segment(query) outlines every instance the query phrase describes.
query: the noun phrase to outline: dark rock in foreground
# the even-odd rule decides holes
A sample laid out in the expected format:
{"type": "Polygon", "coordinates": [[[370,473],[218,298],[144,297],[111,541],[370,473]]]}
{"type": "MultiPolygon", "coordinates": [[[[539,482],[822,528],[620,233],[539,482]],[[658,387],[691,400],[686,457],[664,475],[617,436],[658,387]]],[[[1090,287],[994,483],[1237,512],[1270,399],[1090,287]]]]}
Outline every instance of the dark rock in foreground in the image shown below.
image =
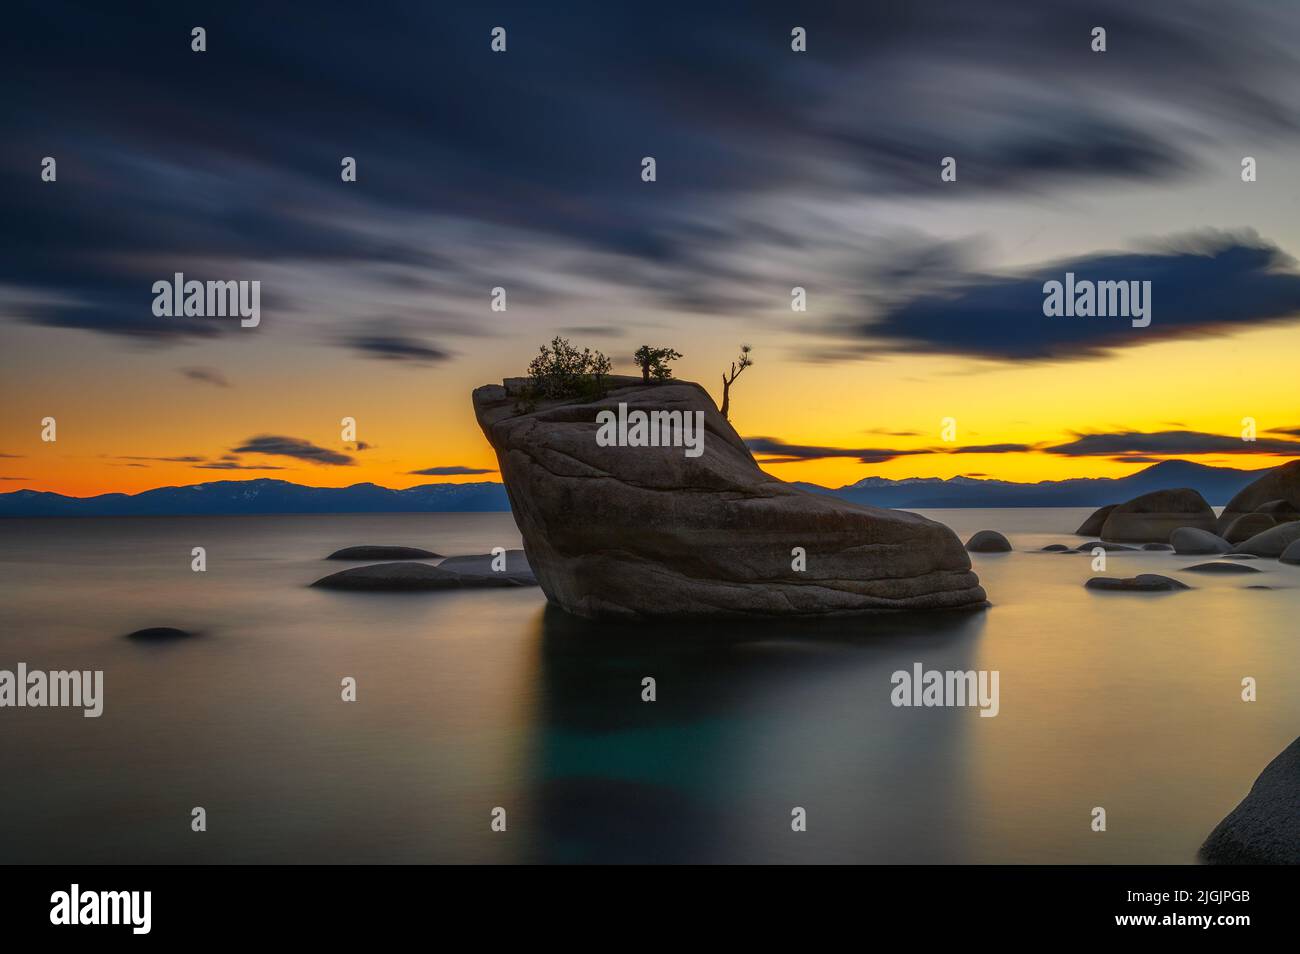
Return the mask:
{"type": "Polygon", "coordinates": [[[166,641],[189,638],[197,634],[172,627],[154,627],[137,630],[128,634],[126,638],[142,641],[166,641]]]}
{"type": "Polygon", "coordinates": [[[1179,488],[1148,493],[1116,506],[1107,517],[1100,535],[1103,540],[1125,542],[1170,542],[1171,533],[1180,528],[1189,527],[1210,531],[1216,530],[1217,521],[1213,510],[1197,490],[1187,488],[1179,488]]]}
{"type": "Polygon", "coordinates": [[[1092,541],[1077,545],[1076,550],[1083,552],[1090,552],[1096,548],[1100,548],[1107,552],[1116,552],[1133,551],[1137,548],[1121,544],[1112,543],[1101,541],[1092,541]]]}
{"type": "Polygon", "coordinates": [[[1296,739],[1273,760],[1257,778],[1246,797],[1213,830],[1200,849],[1201,859],[1210,864],[1300,864],[1300,739],[1296,739]]]}
{"type": "Polygon", "coordinates": [[[972,535],[965,545],[966,550],[973,552],[989,553],[996,552],[1010,552],[1013,548],[1007,538],[998,531],[990,530],[981,530],[972,535]]]}
{"type": "Polygon", "coordinates": [[[385,591],[389,592],[442,590],[531,585],[531,576],[526,580],[522,576],[505,573],[463,573],[423,563],[397,562],[371,565],[344,570],[313,582],[312,587],[358,591],[385,591]]]}
{"type": "Polygon", "coordinates": [[[1147,543],[1142,545],[1141,549],[1144,551],[1165,552],[1173,551],[1173,546],[1165,543],[1147,543]]]}
{"type": "Polygon", "coordinates": [[[1212,532],[1192,527],[1181,527],[1174,530],[1170,536],[1170,542],[1176,553],[1183,555],[1201,555],[1226,553],[1233,548],[1227,541],[1212,532]]]}
{"type": "Polygon", "coordinates": [[[1071,548],[1063,544],[1050,544],[1041,548],[1041,552],[1070,552],[1071,548]]]}
{"type": "Polygon", "coordinates": [[[1117,505],[1111,504],[1100,508],[1088,517],[1075,531],[1075,535],[1094,536],[1100,536],[1104,525],[1107,518],[1117,505]]]}
{"type": "Polygon", "coordinates": [[[701,385],[680,381],[645,385],[639,378],[613,377],[604,398],[539,401],[532,410],[516,408],[516,395],[503,385],[479,387],[472,397],[478,422],[494,449],[530,565],[549,600],[575,615],[593,618],[684,617],[841,616],[887,610],[975,608],[986,606],[986,598],[959,538],[944,525],[907,512],[876,509],[805,491],[765,474],[701,385]],[[616,428],[596,422],[602,411],[626,421],[654,414],[660,430],[676,419],[676,440],[605,440],[616,428]],[[686,446],[685,421],[691,421],[692,447],[686,446]]]}
{"type": "Polygon", "coordinates": [[[419,548],[399,546],[352,546],[335,551],[325,558],[331,560],[411,560],[431,558],[439,558],[439,554],[419,548]]]}
{"type": "Polygon", "coordinates": [[[1300,510],[1300,460],[1294,460],[1269,471],[1264,475],[1238,492],[1227,504],[1218,520],[1218,530],[1221,534],[1239,517],[1243,514],[1262,510],[1264,506],[1271,505],[1270,513],[1285,512],[1284,503],[1300,510]]]}
{"type": "Polygon", "coordinates": [[[1296,565],[1300,564],[1300,541],[1294,541],[1288,545],[1279,558],[1281,563],[1291,565],[1296,565]]]}
{"type": "Polygon", "coordinates": [[[1156,574],[1140,574],[1131,578],[1093,577],[1086,582],[1085,586],[1090,589],[1108,591],[1157,592],[1184,590],[1191,589],[1188,585],[1174,579],[1156,574]]]}
{"type": "Polygon", "coordinates": [[[1220,562],[1209,562],[1186,567],[1182,569],[1187,572],[1194,572],[1228,574],[1245,574],[1261,572],[1258,568],[1240,563],[1220,562]]]}
{"type": "Polygon", "coordinates": [[[464,577],[493,577],[511,580],[521,585],[537,585],[537,580],[529,565],[524,551],[518,549],[505,551],[499,557],[493,554],[469,555],[449,557],[437,565],[439,569],[452,571],[464,577]],[[499,571],[494,566],[504,566],[499,571]]]}

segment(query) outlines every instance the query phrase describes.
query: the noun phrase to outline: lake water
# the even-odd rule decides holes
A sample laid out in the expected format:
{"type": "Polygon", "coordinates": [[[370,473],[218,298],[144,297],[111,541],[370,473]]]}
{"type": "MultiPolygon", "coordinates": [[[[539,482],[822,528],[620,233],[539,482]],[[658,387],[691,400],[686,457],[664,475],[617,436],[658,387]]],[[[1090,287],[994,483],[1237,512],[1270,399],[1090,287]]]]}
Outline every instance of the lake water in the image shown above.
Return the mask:
{"type": "Polygon", "coordinates": [[[413,544],[451,555],[520,545],[510,514],[0,520],[0,668],[105,670],[105,714],[88,720],[76,709],[0,709],[0,862],[477,862],[540,861],[1193,863],[1200,842],[1300,728],[1300,653],[1296,649],[1300,569],[1261,559],[1257,576],[1214,577],[1173,571],[1203,560],[1164,553],[1111,553],[1107,576],[1164,571],[1197,587],[1170,595],[1087,592],[1091,556],[1032,553],[1048,542],[1073,544],[1085,510],[929,511],[963,537],[986,526],[1008,534],[1018,551],[973,558],[993,605],[986,612],[858,619],[830,624],[592,625],[548,609],[539,588],[451,593],[363,594],[314,590],[306,584],[342,566],[320,558],[347,544],[413,544]],[[891,706],[891,674],[919,662],[927,669],[1000,671],[1000,712],[891,706]],[[144,626],[175,626],[201,633],[185,642],[141,645],[122,636],[144,626]],[[190,571],[191,547],[207,547],[207,573],[190,571]],[[1240,701],[1242,677],[1258,679],[1259,702],[1240,701]],[[340,701],[342,677],[357,678],[358,702],[340,701]],[[190,831],[191,807],[206,808],[208,831],[190,831]],[[641,702],[642,677],[657,679],[657,702],[641,702]],[[791,832],[792,807],[807,809],[807,832],[791,832]],[[1093,806],[1107,809],[1107,832],[1090,830],[1093,806]],[[490,813],[505,807],[507,831],[490,831],[490,813]]]}

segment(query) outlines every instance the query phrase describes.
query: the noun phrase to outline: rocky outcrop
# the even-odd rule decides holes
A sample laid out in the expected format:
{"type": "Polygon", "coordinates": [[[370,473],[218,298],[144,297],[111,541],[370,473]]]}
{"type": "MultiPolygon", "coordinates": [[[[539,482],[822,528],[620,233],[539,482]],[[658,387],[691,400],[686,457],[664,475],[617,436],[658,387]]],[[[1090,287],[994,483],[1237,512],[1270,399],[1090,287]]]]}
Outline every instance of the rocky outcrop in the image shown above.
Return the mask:
{"type": "Polygon", "coordinates": [[[1243,515],[1237,518],[1224,530],[1223,537],[1230,544],[1238,544],[1278,524],[1271,514],[1255,512],[1243,515]]]}
{"type": "Polygon", "coordinates": [[[438,558],[439,554],[419,548],[400,546],[363,546],[346,547],[332,553],[325,559],[334,560],[412,560],[438,558]]]}
{"type": "Polygon", "coordinates": [[[551,401],[520,407],[508,386],[481,386],[472,395],[477,420],[495,452],[528,559],[547,598],[571,613],[584,617],[837,616],[888,610],[952,609],[986,606],[986,598],[959,539],[946,526],[913,514],[867,507],[803,491],[763,473],[701,385],[677,381],[646,385],[638,378],[612,378],[610,391],[600,400],[551,401]],[[625,424],[597,423],[601,411],[625,424]]]}
{"type": "Polygon", "coordinates": [[[1186,526],[1214,532],[1217,524],[1213,510],[1199,492],[1189,487],[1149,492],[1117,506],[1107,516],[1100,536],[1105,540],[1124,542],[1169,542],[1173,531],[1186,526]]]}
{"type": "Polygon", "coordinates": [[[1257,778],[1246,797],[1213,830],[1200,849],[1201,859],[1212,864],[1300,864],[1300,739],[1297,739],[1278,755],[1257,778]]]}
{"type": "Polygon", "coordinates": [[[1191,589],[1190,587],[1178,580],[1157,574],[1140,574],[1131,578],[1093,577],[1086,581],[1085,587],[1089,589],[1108,591],[1159,592],[1191,589]]]}
{"type": "Polygon", "coordinates": [[[1272,469],[1237,493],[1225,507],[1218,521],[1218,532],[1222,534],[1236,518],[1246,513],[1258,511],[1265,505],[1280,501],[1288,504],[1300,512],[1300,460],[1296,460],[1272,469]]]}
{"type": "Polygon", "coordinates": [[[1001,552],[1011,552],[1013,547],[1004,535],[997,531],[991,530],[979,530],[967,541],[966,546],[967,551],[984,553],[1001,552]]]}
{"type": "Polygon", "coordinates": [[[1075,531],[1075,535],[1094,536],[1100,536],[1107,518],[1117,505],[1111,504],[1099,508],[1084,521],[1075,531]]]}
{"type": "Polygon", "coordinates": [[[1290,544],[1300,539],[1300,522],[1289,522],[1275,526],[1252,537],[1234,547],[1233,552],[1273,558],[1280,557],[1290,544]]]}
{"type": "Polygon", "coordinates": [[[1201,555],[1225,553],[1232,549],[1232,545],[1214,533],[1190,527],[1175,529],[1170,536],[1170,542],[1177,554],[1184,555],[1201,555]]]}

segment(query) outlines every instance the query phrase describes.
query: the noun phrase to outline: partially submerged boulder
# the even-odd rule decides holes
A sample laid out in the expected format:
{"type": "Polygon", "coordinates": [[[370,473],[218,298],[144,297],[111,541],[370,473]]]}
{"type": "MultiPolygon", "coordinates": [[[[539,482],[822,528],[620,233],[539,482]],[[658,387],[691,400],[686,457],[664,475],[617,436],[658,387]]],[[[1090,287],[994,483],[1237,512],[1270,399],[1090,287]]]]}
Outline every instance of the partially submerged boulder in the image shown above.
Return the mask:
{"type": "Polygon", "coordinates": [[[998,531],[985,529],[977,532],[967,541],[965,546],[968,551],[985,553],[994,552],[1010,552],[1013,548],[1007,538],[998,531]]]}
{"type": "Polygon", "coordinates": [[[334,560],[411,560],[439,558],[439,554],[419,548],[400,546],[363,546],[346,547],[332,553],[325,559],[334,560]]]}
{"type": "Polygon", "coordinates": [[[1171,533],[1170,542],[1175,552],[1181,555],[1199,555],[1225,553],[1232,549],[1232,545],[1214,533],[1193,527],[1180,527],[1171,533]]]}
{"type": "Polygon", "coordinates": [[[1140,574],[1134,577],[1127,578],[1093,577],[1084,584],[1087,589],[1110,591],[1158,592],[1190,589],[1190,587],[1178,580],[1157,574],[1140,574]]]}
{"type": "Polygon", "coordinates": [[[1108,516],[1115,508],[1117,504],[1110,504],[1096,510],[1076,529],[1075,534],[1094,537],[1101,535],[1102,529],[1108,516]]]}
{"type": "Polygon", "coordinates": [[[1227,542],[1234,545],[1242,542],[1274,526],[1278,523],[1271,514],[1254,512],[1237,517],[1225,530],[1223,536],[1227,542]]]}
{"type": "Polygon", "coordinates": [[[370,565],[343,570],[315,581],[313,587],[342,590],[391,592],[441,590],[532,585],[531,579],[504,573],[461,573],[454,570],[418,562],[395,562],[370,565]]]}
{"type": "Polygon", "coordinates": [[[1233,552],[1250,554],[1260,557],[1280,557],[1290,544],[1300,539],[1300,522],[1289,522],[1275,526],[1256,535],[1237,545],[1233,552]]]}
{"type": "Polygon", "coordinates": [[[1300,539],[1289,544],[1279,557],[1280,563],[1291,565],[1300,565],[1300,539]]]}
{"type": "Polygon", "coordinates": [[[478,422],[494,450],[530,565],[548,599],[573,614],[586,617],[837,616],[877,611],[972,608],[986,606],[986,598],[959,538],[944,525],[910,513],[868,507],[804,491],[765,474],[701,385],[683,381],[644,385],[640,378],[614,377],[604,398],[546,401],[520,407],[508,386],[476,388],[472,399],[478,422]]]}
{"type": "Polygon", "coordinates": [[[143,642],[165,642],[190,638],[197,634],[174,627],[150,627],[127,633],[126,638],[143,642]]]}
{"type": "Polygon", "coordinates": [[[1218,521],[1218,532],[1222,533],[1241,515],[1259,510],[1266,504],[1272,504],[1276,507],[1279,501],[1290,505],[1300,511],[1300,460],[1294,460],[1270,470],[1237,493],[1226,505],[1218,521]]]}
{"type": "Polygon", "coordinates": [[[439,569],[453,571],[467,579],[478,577],[498,577],[511,580],[521,585],[536,585],[537,581],[522,549],[514,549],[495,553],[449,557],[437,565],[439,569]]]}
{"type": "Polygon", "coordinates": [[[1182,568],[1186,572],[1195,572],[1215,574],[1245,574],[1261,572],[1258,568],[1238,562],[1208,562],[1182,568]]]}
{"type": "Polygon", "coordinates": [[[1115,507],[1106,518],[1100,535],[1103,540],[1123,542],[1169,542],[1174,530],[1187,526],[1213,532],[1217,526],[1214,511],[1197,490],[1187,488],[1154,491],[1142,495],[1115,507]]]}
{"type": "Polygon", "coordinates": [[[1300,864],[1300,739],[1296,739],[1270,762],[1255,781],[1246,797],[1215,827],[1200,849],[1201,859],[1210,864],[1300,864]]]}

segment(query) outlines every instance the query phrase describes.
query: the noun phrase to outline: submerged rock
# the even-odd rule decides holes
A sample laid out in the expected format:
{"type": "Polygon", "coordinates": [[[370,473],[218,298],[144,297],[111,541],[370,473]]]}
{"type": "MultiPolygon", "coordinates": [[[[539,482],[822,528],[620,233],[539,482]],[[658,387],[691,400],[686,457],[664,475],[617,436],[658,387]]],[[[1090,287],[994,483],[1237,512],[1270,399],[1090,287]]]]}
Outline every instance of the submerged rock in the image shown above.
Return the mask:
{"type": "Polygon", "coordinates": [[[439,554],[419,548],[400,546],[352,546],[335,551],[325,558],[331,560],[411,560],[431,558],[440,558],[439,554]]]}
{"type": "Polygon", "coordinates": [[[1115,552],[1134,551],[1136,548],[1130,546],[1102,541],[1092,541],[1077,545],[1076,550],[1083,552],[1090,552],[1096,548],[1100,548],[1107,552],[1115,552]]]}
{"type": "Polygon", "coordinates": [[[765,474],[701,385],[682,381],[645,385],[639,378],[613,377],[605,398],[539,402],[534,409],[520,409],[508,386],[476,388],[472,399],[478,422],[494,450],[530,565],[549,600],[575,615],[590,617],[833,616],[888,610],[972,608],[986,606],[986,598],[959,538],[946,526],[911,513],[874,508],[806,492],[765,474]],[[629,422],[620,435],[616,425],[596,423],[599,412],[629,422]],[[649,447],[649,431],[669,437],[649,447]]]}
{"type": "Polygon", "coordinates": [[[1278,513],[1281,505],[1286,503],[1300,511],[1300,460],[1294,460],[1270,470],[1261,477],[1241,490],[1228,502],[1218,520],[1218,529],[1221,534],[1241,515],[1260,510],[1267,505],[1272,505],[1272,509],[1264,512],[1278,513]]]}
{"type": "Polygon", "coordinates": [[[1169,552],[1175,549],[1170,544],[1162,543],[1147,543],[1142,545],[1141,549],[1144,551],[1169,552]]]}
{"type": "Polygon", "coordinates": [[[998,531],[990,530],[979,530],[967,542],[965,546],[967,551],[984,553],[995,552],[1010,552],[1013,548],[1007,538],[998,531]]]}
{"type": "Polygon", "coordinates": [[[127,634],[126,638],[141,641],[166,641],[190,638],[197,634],[182,629],[170,627],[153,627],[138,630],[127,634]]]}
{"type": "Polygon", "coordinates": [[[493,554],[469,555],[449,557],[437,565],[439,569],[453,571],[467,579],[479,577],[497,577],[514,581],[522,585],[537,585],[537,580],[529,565],[524,550],[515,549],[506,551],[499,555],[493,554]],[[494,569],[498,566],[503,569],[494,569]]]}
{"type": "Polygon", "coordinates": [[[1183,555],[1200,555],[1226,553],[1233,548],[1227,541],[1212,532],[1192,527],[1181,527],[1171,532],[1170,542],[1176,553],[1183,555]]]}
{"type": "Polygon", "coordinates": [[[1095,511],[1076,529],[1075,534],[1087,536],[1100,536],[1104,525],[1107,518],[1117,505],[1111,504],[1102,507],[1095,511]]]}
{"type": "Polygon", "coordinates": [[[1188,585],[1172,578],[1156,574],[1140,574],[1131,578],[1093,577],[1086,582],[1085,588],[1108,591],[1126,591],[1149,592],[1184,590],[1191,589],[1188,585]]]}
{"type": "Polygon", "coordinates": [[[1041,552],[1071,552],[1071,548],[1063,544],[1050,544],[1041,548],[1041,552]]]}
{"type": "Polygon", "coordinates": [[[1228,574],[1245,574],[1261,572],[1258,568],[1241,563],[1219,562],[1209,562],[1182,568],[1186,572],[1194,572],[1228,574]]]}
{"type": "Polygon", "coordinates": [[[1200,849],[1201,859],[1212,864],[1300,864],[1300,738],[1279,754],[1260,774],[1243,800],[1213,830],[1200,849]]]}
{"type": "Polygon", "coordinates": [[[1190,527],[1211,531],[1216,530],[1216,518],[1213,510],[1197,490],[1187,488],[1180,488],[1150,492],[1116,506],[1107,517],[1100,535],[1104,540],[1126,542],[1170,542],[1171,534],[1179,528],[1190,527]]]}
{"type": "Polygon", "coordinates": [[[311,586],[332,589],[363,591],[419,591],[531,585],[531,580],[503,573],[463,573],[423,563],[397,562],[377,564],[343,570],[316,581],[311,586]]]}
{"type": "Polygon", "coordinates": [[[1276,526],[1253,536],[1236,546],[1233,552],[1251,554],[1256,556],[1277,558],[1281,556],[1291,544],[1300,539],[1300,522],[1288,522],[1276,526]]]}

